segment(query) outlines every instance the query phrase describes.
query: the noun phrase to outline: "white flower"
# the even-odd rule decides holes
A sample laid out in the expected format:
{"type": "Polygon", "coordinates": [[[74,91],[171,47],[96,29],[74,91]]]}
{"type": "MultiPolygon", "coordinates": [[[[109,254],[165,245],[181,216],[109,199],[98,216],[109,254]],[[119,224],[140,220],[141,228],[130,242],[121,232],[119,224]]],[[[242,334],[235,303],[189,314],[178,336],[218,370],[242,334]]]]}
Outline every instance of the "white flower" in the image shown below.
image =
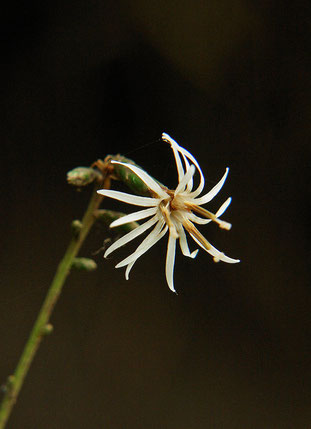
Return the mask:
{"type": "Polygon", "coordinates": [[[116,265],[116,268],[126,266],[125,278],[129,279],[129,273],[137,259],[146,252],[169,231],[166,259],[166,278],[169,288],[175,292],[173,280],[173,274],[175,258],[176,242],[178,240],[183,255],[193,258],[197,255],[198,249],[190,253],[185,232],[185,229],[196,243],[207,252],[212,255],[215,262],[222,261],[229,263],[236,263],[240,260],[230,258],[212,246],[193,224],[206,224],[212,221],[217,223],[221,228],[229,230],[232,225],[219,219],[231,202],[231,198],[227,199],[214,215],[201,206],[212,200],[222,187],[228,174],[228,167],[221,180],[207,193],[199,198],[203,190],[205,181],[200,166],[194,157],[185,149],[180,146],[168,134],[162,133],[162,140],[169,143],[174,153],[178,175],[178,184],[175,190],[170,190],[162,186],[144,171],[136,166],[115,161],[110,162],[125,166],[136,174],[149,188],[151,197],[145,197],[133,195],[117,191],[103,189],[98,191],[99,194],[127,203],[148,208],[127,215],[111,223],[110,227],[116,227],[134,221],[150,218],[143,224],[120,238],[107,249],[104,255],[105,258],[111,253],[140,235],[153,226],[152,230],[132,254],[116,265]],[[197,168],[200,178],[198,187],[193,191],[193,177],[197,168]],[[199,217],[195,213],[204,217],[199,217]]]}

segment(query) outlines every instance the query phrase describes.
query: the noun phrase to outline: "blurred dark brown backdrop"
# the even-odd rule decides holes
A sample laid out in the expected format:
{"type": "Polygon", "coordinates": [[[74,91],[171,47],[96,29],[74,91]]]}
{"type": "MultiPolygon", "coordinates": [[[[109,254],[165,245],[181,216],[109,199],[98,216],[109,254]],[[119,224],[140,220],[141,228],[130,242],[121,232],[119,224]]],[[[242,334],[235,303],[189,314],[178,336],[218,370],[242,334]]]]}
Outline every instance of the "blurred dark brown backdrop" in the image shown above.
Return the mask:
{"type": "MultiPolygon", "coordinates": [[[[229,255],[243,260],[239,265],[214,264],[209,256],[200,251],[196,260],[187,261],[179,253],[174,274],[178,297],[169,291],[164,276],[165,245],[164,240],[137,262],[127,283],[123,271],[112,268],[130,250],[125,248],[108,261],[97,255],[98,269],[94,274],[71,274],[53,316],[54,333],[40,347],[8,426],[12,429],[100,428],[237,429],[306,429],[311,427],[310,337],[311,333],[309,258],[310,235],[309,218],[310,108],[310,14],[307,1],[298,2],[204,1],[117,1],[21,2],[16,0],[1,14],[2,42],[3,116],[1,138],[2,207],[0,330],[0,384],[13,371],[57,265],[70,237],[70,220],[82,215],[89,191],[77,193],[65,183],[66,172],[77,165],[87,165],[106,154],[120,152],[132,158],[160,180],[174,184],[175,177],[168,149],[157,141],[165,130],[198,158],[210,187],[220,178],[226,166],[232,167],[225,187],[210,208],[215,209],[231,194],[234,200],[225,218],[234,224],[229,234],[212,227],[201,228],[210,241],[229,255]]],[[[102,245],[105,231],[96,226],[81,253],[89,256],[102,245]]]]}

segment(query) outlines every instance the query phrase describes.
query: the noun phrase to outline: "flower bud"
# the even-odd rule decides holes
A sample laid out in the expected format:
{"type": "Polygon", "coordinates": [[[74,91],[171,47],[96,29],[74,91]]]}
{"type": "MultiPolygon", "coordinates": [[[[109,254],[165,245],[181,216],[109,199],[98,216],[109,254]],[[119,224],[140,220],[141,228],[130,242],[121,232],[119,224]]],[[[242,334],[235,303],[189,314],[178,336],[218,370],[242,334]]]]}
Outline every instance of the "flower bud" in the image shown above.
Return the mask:
{"type": "Polygon", "coordinates": [[[72,267],[78,270],[85,271],[93,271],[97,268],[97,264],[96,263],[93,259],[81,257],[74,258],[72,266],[72,267]]]}
{"type": "Polygon", "coordinates": [[[69,171],[67,174],[67,182],[71,185],[79,187],[87,186],[88,185],[98,178],[98,177],[100,173],[93,169],[94,168],[84,167],[78,167],[69,171]]]}
{"type": "Polygon", "coordinates": [[[77,237],[79,234],[82,228],[82,223],[81,221],[76,219],[77,220],[73,220],[71,224],[71,229],[74,236],[77,237]]]}
{"type": "Polygon", "coordinates": [[[49,335],[53,332],[53,328],[54,329],[52,324],[51,323],[47,323],[43,328],[42,330],[42,334],[45,335],[49,335]]]}
{"type": "Polygon", "coordinates": [[[12,389],[15,381],[16,379],[14,375],[9,375],[7,378],[6,382],[0,386],[0,392],[5,394],[6,393],[12,389]]]}

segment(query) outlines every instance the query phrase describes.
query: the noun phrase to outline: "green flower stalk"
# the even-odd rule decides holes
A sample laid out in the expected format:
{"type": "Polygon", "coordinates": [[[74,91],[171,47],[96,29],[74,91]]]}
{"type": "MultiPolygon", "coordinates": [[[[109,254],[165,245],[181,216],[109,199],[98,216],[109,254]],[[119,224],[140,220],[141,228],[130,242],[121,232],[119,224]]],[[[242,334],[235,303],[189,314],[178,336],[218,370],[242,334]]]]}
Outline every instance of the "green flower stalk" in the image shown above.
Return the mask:
{"type": "Polygon", "coordinates": [[[77,263],[76,256],[96,219],[94,213],[98,208],[104,197],[97,194],[97,190],[103,186],[106,189],[110,187],[110,176],[106,174],[95,186],[89,204],[81,222],[79,233],[75,232],[65,254],[58,267],[55,275],[34,325],[21,356],[13,375],[9,376],[6,385],[4,389],[5,393],[0,408],[0,429],[4,428],[21,389],[26,376],[43,337],[52,332],[52,326],[49,321],[54,308],[60,295],[65,281],[73,265],[77,263]]]}

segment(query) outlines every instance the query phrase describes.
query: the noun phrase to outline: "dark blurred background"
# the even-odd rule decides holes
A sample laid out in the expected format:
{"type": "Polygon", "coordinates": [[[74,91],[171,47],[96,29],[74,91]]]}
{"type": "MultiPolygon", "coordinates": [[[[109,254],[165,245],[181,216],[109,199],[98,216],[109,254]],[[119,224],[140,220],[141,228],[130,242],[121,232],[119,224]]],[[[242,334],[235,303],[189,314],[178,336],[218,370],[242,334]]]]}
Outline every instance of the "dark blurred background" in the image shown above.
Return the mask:
{"type": "MultiPolygon", "coordinates": [[[[239,265],[214,264],[210,256],[201,251],[194,262],[178,255],[175,270],[177,296],[169,291],[164,277],[165,239],[137,262],[127,283],[122,269],[114,270],[114,265],[133,248],[122,249],[107,261],[97,254],[98,270],[93,273],[71,273],[53,315],[54,333],[41,344],[9,423],[9,429],[104,428],[233,429],[311,428],[311,386],[310,339],[311,331],[309,194],[310,134],[310,13],[307,0],[298,2],[206,1],[112,1],[26,2],[14,0],[1,14],[3,106],[1,139],[2,207],[0,334],[0,385],[14,369],[57,266],[70,238],[70,222],[82,215],[91,191],[77,192],[66,184],[66,172],[79,165],[88,165],[110,153],[125,153],[162,182],[176,184],[175,169],[169,149],[158,139],[164,130],[198,158],[210,188],[220,179],[227,164],[232,169],[223,190],[208,208],[215,210],[230,194],[234,201],[224,217],[234,225],[229,233],[210,225],[201,229],[210,241],[228,255],[243,260],[239,265]]],[[[96,224],[80,255],[89,256],[101,246],[108,233],[96,224]]],[[[104,205],[129,212],[134,208],[106,201],[104,205]]]]}

